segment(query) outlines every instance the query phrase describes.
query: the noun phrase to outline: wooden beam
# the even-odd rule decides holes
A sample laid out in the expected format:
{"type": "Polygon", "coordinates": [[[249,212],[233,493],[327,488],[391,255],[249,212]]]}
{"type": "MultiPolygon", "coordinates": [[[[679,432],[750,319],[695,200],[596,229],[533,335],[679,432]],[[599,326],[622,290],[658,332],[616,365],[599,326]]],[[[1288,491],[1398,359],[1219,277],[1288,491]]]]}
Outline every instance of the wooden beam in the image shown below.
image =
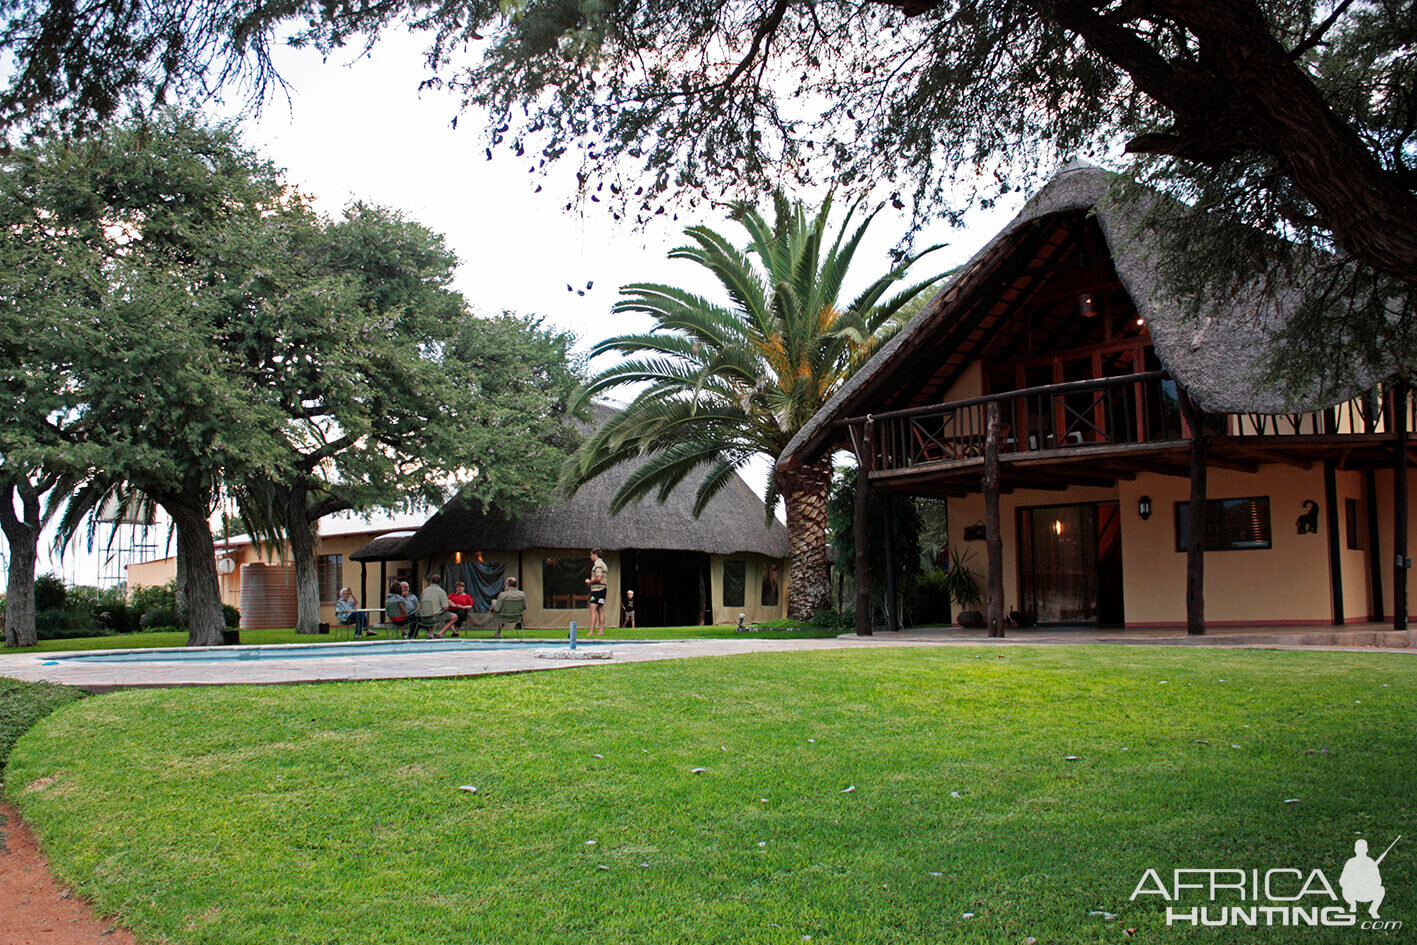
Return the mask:
{"type": "Polygon", "coordinates": [[[888,494],[882,496],[884,508],[884,525],[886,585],[887,630],[899,632],[902,627],[899,613],[899,599],[897,587],[896,564],[893,551],[894,543],[893,521],[894,513],[894,498],[888,494]]]}
{"type": "Polygon", "coordinates": [[[1324,485],[1327,508],[1326,519],[1329,566],[1332,624],[1340,627],[1345,621],[1339,529],[1339,517],[1337,507],[1336,470],[1337,463],[1333,460],[1326,460],[1324,464],[1324,485]]]}
{"type": "Polygon", "coordinates": [[[874,422],[867,416],[864,427],[859,455],[853,526],[855,547],[856,611],[855,627],[857,635],[867,636],[872,635],[872,624],[870,608],[871,579],[868,555],[868,512],[867,505],[870,488],[870,475],[874,422]]]}
{"type": "Polygon", "coordinates": [[[1371,590],[1370,619],[1380,621],[1384,619],[1384,609],[1382,568],[1380,564],[1380,532],[1377,502],[1376,473],[1370,469],[1363,472],[1364,498],[1367,515],[1368,547],[1368,568],[1370,575],[1371,590]]]}
{"type": "Polygon", "coordinates": [[[1191,434],[1190,491],[1188,510],[1189,525],[1187,549],[1187,631],[1189,635],[1205,635],[1204,603],[1204,540],[1206,513],[1207,473],[1207,454],[1208,439],[1204,431],[1205,413],[1189,399],[1187,391],[1181,390],[1179,401],[1191,434]]]}
{"type": "MultiPolygon", "coordinates": [[[[1367,516],[1368,544],[1367,565],[1370,576],[1371,596],[1369,619],[1380,621],[1384,619],[1384,609],[1382,571],[1380,564],[1380,534],[1377,504],[1376,472],[1370,468],[1363,471],[1364,500],[1367,516]]],[[[1367,409],[1363,411],[1365,434],[1371,435],[1376,432],[1378,417],[1381,412],[1381,398],[1374,389],[1367,394],[1367,409]]]]}
{"type": "MultiPolygon", "coordinates": [[[[1258,473],[1260,466],[1258,462],[1222,456],[1216,456],[1213,451],[1208,449],[1208,466],[1252,474],[1258,473]]],[[[1301,464],[1293,463],[1289,465],[1298,465],[1306,470],[1312,464],[1306,463],[1301,464]]]]}
{"type": "Polygon", "coordinates": [[[1410,394],[1409,384],[1401,380],[1394,387],[1392,398],[1392,414],[1396,435],[1393,470],[1394,486],[1394,630],[1407,630],[1408,604],[1408,464],[1408,417],[1410,394]]]}
{"type": "Polygon", "coordinates": [[[986,547],[988,592],[987,599],[987,620],[989,637],[1001,637],[1005,635],[1003,621],[1003,563],[999,505],[999,469],[1000,413],[998,401],[988,403],[987,412],[983,487],[985,502],[986,547]]]}

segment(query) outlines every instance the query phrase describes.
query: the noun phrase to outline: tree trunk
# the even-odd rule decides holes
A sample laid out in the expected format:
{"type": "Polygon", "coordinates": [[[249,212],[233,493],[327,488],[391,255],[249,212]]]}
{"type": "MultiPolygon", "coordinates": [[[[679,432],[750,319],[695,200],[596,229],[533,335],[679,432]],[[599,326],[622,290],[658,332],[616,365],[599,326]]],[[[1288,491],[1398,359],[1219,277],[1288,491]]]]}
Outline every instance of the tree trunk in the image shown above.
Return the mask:
{"type": "Polygon", "coordinates": [[[297,595],[297,619],[296,632],[300,634],[315,634],[319,632],[320,616],[320,596],[318,562],[315,549],[316,533],[315,523],[308,517],[307,490],[302,484],[289,489],[285,510],[286,529],[295,576],[297,595]]]}
{"type": "Polygon", "coordinates": [[[175,560],[175,569],[173,585],[174,589],[174,616],[178,627],[185,626],[187,621],[187,574],[186,565],[179,552],[175,560]]]}
{"type": "Polygon", "coordinates": [[[830,605],[829,571],[826,550],[827,501],[831,477],[831,458],[827,456],[813,464],[804,466],[789,473],[777,472],[777,483],[786,507],[786,526],[788,535],[790,567],[788,599],[788,616],[795,620],[808,620],[830,605]]]}
{"type": "Polygon", "coordinates": [[[38,642],[35,615],[34,587],[38,542],[43,523],[39,507],[39,490],[26,480],[22,483],[11,480],[0,485],[0,524],[9,546],[10,556],[5,606],[5,647],[31,647],[38,642]],[[18,494],[24,511],[22,518],[14,513],[14,500],[18,494]]]}
{"type": "Polygon", "coordinates": [[[225,622],[215,561],[215,550],[206,503],[184,494],[155,496],[172,518],[177,532],[177,550],[180,566],[185,570],[186,581],[189,646],[213,646],[222,644],[225,622]]]}

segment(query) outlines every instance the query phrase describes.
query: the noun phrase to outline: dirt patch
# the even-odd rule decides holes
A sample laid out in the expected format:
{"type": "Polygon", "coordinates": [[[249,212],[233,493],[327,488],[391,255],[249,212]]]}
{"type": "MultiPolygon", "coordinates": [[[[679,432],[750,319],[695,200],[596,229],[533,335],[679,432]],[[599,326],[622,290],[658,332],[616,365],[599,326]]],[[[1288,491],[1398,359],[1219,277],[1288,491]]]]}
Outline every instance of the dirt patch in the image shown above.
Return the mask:
{"type": "Polygon", "coordinates": [[[98,916],[86,902],[73,896],[56,881],[32,834],[9,805],[0,803],[0,943],[7,945],[140,945],[129,932],[98,916]]]}

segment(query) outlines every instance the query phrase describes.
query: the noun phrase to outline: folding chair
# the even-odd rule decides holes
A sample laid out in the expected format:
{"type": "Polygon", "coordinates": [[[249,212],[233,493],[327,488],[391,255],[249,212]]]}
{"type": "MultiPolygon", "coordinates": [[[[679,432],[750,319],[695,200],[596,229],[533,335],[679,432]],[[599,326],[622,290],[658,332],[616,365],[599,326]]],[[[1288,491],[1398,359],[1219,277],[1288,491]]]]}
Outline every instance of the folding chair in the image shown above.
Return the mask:
{"type": "Polygon", "coordinates": [[[527,603],[526,598],[503,598],[499,610],[493,613],[497,623],[496,635],[500,637],[503,629],[508,626],[515,626],[519,630],[525,631],[522,625],[527,603]]]}

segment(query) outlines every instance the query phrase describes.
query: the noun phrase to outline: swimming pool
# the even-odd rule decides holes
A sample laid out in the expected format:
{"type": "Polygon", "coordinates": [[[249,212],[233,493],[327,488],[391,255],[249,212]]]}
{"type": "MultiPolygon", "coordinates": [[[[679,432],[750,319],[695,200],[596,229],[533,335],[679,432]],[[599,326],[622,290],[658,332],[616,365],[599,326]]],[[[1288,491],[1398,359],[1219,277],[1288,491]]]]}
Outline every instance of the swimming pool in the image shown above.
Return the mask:
{"type": "MultiPolygon", "coordinates": [[[[438,652],[453,654],[483,651],[512,651],[561,646],[567,641],[555,640],[521,640],[486,639],[482,640],[423,640],[306,644],[291,644],[227,647],[132,650],[82,653],[69,655],[44,654],[45,662],[82,663],[181,662],[203,663],[322,658],[356,658],[424,654],[438,652]]],[[[577,642],[577,648],[592,649],[608,646],[605,642],[591,643],[577,642]]],[[[644,641],[617,641],[617,646],[626,642],[648,642],[644,641]]]]}

